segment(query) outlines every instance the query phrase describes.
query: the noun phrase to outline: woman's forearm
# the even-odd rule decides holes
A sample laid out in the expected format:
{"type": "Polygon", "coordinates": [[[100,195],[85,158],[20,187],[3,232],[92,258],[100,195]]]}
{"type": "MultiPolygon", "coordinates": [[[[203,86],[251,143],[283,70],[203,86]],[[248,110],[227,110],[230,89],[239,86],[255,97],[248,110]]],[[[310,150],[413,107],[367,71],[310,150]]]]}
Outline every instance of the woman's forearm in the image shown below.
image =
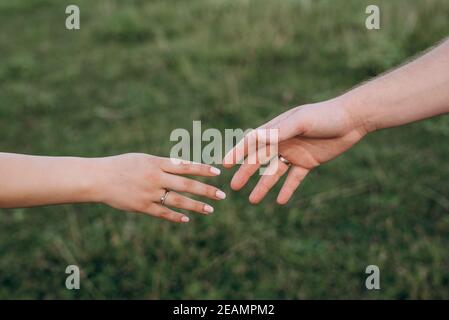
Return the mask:
{"type": "Polygon", "coordinates": [[[397,126],[431,117],[449,112],[449,40],[440,45],[419,58],[395,70],[350,91],[341,97],[347,107],[348,111],[358,124],[366,128],[368,132],[380,129],[397,126]]]}
{"type": "Polygon", "coordinates": [[[4,208],[37,206],[40,205],[70,203],[91,202],[95,202],[95,187],[97,175],[95,165],[96,159],[69,157],[47,157],[23,155],[6,153],[0,153],[0,207],[4,208]]]}
{"type": "Polygon", "coordinates": [[[226,197],[225,193],[215,187],[181,175],[212,177],[221,174],[218,169],[205,164],[186,162],[140,153],[131,153],[100,158],[52,157],[34,156],[4,153],[0,153],[0,208],[28,207],[42,205],[88,202],[102,203],[120,210],[143,213],[174,222],[183,223],[188,222],[189,218],[185,214],[174,211],[170,208],[177,208],[206,215],[214,211],[213,207],[206,203],[189,198],[186,194],[196,195],[215,200],[221,200],[226,197]]]}

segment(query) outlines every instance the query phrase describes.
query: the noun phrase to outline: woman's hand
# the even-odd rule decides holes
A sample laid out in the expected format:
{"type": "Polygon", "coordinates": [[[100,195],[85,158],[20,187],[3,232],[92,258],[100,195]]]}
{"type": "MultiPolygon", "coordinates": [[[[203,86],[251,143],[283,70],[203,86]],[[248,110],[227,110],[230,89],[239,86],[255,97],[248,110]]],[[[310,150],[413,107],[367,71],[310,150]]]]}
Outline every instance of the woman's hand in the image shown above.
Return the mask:
{"type": "MultiPolygon", "coordinates": [[[[279,141],[269,143],[277,143],[279,154],[291,163],[291,168],[287,178],[277,198],[279,204],[287,203],[306,175],[314,168],[336,157],[357,143],[367,132],[363,124],[353,117],[346,111],[344,102],[339,100],[333,100],[294,108],[282,114],[257,129],[278,129],[279,141]]],[[[270,174],[262,175],[249,197],[250,202],[255,204],[259,203],[282,176],[289,170],[289,166],[282,162],[276,156],[269,165],[270,174]]],[[[249,162],[247,157],[234,176],[231,182],[231,187],[235,190],[239,190],[247,183],[249,179],[260,167],[260,163],[249,162]]],[[[227,154],[224,160],[224,167],[231,167],[242,160],[236,155],[246,156],[250,145],[257,145],[257,149],[261,147],[260,141],[250,141],[258,138],[255,134],[251,138],[246,138],[227,154]]]]}
{"type": "Polygon", "coordinates": [[[220,175],[220,170],[208,165],[181,161],[174,159],[164,158],[143,154],[134,154],[134,153],[97,159],[98,163],[98,183],[94,191],[96,201],[121,210],[143,213],[175,222],[188,222],[189,218],[185,215],[172,210],[167,207],[172,207],[197,212],[203,214],[209,214],[213,212],[213,207],[205,203],[192,199],[179,193],[183,192],[201,196],[215,200],[220,200],[226,197],[225,193],[217,188],[179,175],[212,176],[220,175]],[[170,190],[163,206],[161,200],[167,190],[170,190]]]}

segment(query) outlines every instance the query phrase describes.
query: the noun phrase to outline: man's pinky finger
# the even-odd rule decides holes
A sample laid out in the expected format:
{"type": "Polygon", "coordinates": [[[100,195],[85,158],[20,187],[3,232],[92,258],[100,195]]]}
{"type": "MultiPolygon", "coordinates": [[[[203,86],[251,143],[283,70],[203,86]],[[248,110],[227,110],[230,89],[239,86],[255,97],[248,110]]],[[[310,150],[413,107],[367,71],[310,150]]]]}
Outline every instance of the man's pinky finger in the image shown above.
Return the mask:
{"type": "Polygon", "coordinates": [[[287,203],[290,199],[293,194],[298,187],[309,172],[309,170],[297,166],[293,166],[290,171],[281,189],[277,198],[277,203],[283,205],[287,203]]]}

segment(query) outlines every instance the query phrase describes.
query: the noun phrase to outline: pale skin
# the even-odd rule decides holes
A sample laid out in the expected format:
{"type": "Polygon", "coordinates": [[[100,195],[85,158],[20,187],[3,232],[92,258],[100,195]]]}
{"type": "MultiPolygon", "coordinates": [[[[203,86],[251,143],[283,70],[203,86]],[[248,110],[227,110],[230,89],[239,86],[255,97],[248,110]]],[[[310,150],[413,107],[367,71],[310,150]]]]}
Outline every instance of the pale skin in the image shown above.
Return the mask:
{"type": "Polygon", "coordinates": [[[9,208],[71,203],[102,203],[121,210],[146,214],[174,222],[185,223],[190,220],[187,216],[172,209],[179,208],[206,215],[213,212],[213,207],[203,202],[190,198],[180,193],[188,193],[215,200],[220,200],[226,198],[224,192],[215,187],[194,180],[180,175],[189,175],[209,177],[220,175],[220,170],[209,165],[185,162],[180,163],[171,159],[136,153],[100,158],[56,157],[34,156],[6,153],[0,153],[0,208],[9,208]],[[168,194],[164,207],[160,202],[167,189],[172,191],[168,194]]]}
{"type": "MultiPolygon", "coordinates": [[[[286,204],[307,174],[313,169],[345,152],[369,133],[380,129],[393,127],[443,114],[449,113],[449,40],[419,58],[406,65],[331,100],[297,107],[282,114],[260,127],[262,129],[277,129],[279,133],[278,149],[280,154],[292,164],[291,168],[278,161],[275,175],[262,175],[248,200],[253,203],[259,203],[287,170],[288,175],[277,198],[279,204],[286,204]]],[[[191,163],[175,163],[169,159],[143,154],[128,154],[102,158],[46,157],[0,153],[0,208],[26,207],[55,204],[88,202],[102,203],[118,209],[142,213],[176,222],[189,222],[189,217],[169,208],[180,208],[204,214],[210,214],[214,209],[207,204],[190,198],[179,193],[189,193],[215,200],[225,199],[225,193],[214,187],[179,175],[214,176],[219,175],[219,170],[208,165],[191,163]],[[164,206],[159,202],[167,189],[171,191],[164,206]]],[[[244,162],[231,180],[231,188],[240,190],[261,165],[244,162]]],[[[224,157],[224,167],[231,167],[242,160],[235,156],[241,149],[243,157],[247,155],[249,135],[224,157]]]]}
{"type": "MultiPolygon", "coordinates": [[[[254,204],[259,203],[284,174],[289,173],[277,197],[278,204],[286,204],[308,173],[315,168],[345,152],[369,133],[382,129],[394,127],[444,114],[449,113],[449,41],[447,40],[419,58],[389,73],[379,77],[331,100],[297,107],[286,112],[259,127],[258,129],[278,129],[279,139],[275,142],[271,141],[267,143],[277,143],[278,152],[291,163],[291,167],[281,161],[277,161],[277,169],[273,175],[262,175],[249,197],[249,201],[254,204]]],[[[253,150],[247,145],[254,145],[258,148],[266,148],[266,145],[257,141],[257,135],[249,134],[224,157],[224,166],[229,168],[244,160],[231,181],[231,189],[240,190],[259,169],[261,164],[252,162],[248,163],[248,149],[253,150]]]]}

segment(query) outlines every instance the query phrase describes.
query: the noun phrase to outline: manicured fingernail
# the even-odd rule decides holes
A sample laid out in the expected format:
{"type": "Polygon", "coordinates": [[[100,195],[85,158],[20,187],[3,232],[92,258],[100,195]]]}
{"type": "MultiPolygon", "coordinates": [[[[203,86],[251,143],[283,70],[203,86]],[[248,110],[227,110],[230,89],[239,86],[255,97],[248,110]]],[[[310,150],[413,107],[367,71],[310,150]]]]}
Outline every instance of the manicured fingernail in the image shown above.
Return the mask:
{"type": "Polygon", "coordinates": [[[211,166],[210,171],[211,173],[215,175],[220,175],[221,172],[218,168],[212,167],[211,166]]]}
{"type": "Polygon", "coordinates": [[[220,199],[224,199],[226,198],[226,194],[222,191],[221,190],[217,190],[216,193],[216,197],[220,199]]]}
{"type": "Polygon", "coordinates": [[[206,204],[205,206],[204,204],[204,211],[208,213],[212,213],[214,212],[214,208],[211,206],[206,204]]]}
{"type": "Polygon", "coordinates": [[[187,216],[183,216],[181,219],[182,222],[186,223],[190,221],[190,220],[187,216]]]}

